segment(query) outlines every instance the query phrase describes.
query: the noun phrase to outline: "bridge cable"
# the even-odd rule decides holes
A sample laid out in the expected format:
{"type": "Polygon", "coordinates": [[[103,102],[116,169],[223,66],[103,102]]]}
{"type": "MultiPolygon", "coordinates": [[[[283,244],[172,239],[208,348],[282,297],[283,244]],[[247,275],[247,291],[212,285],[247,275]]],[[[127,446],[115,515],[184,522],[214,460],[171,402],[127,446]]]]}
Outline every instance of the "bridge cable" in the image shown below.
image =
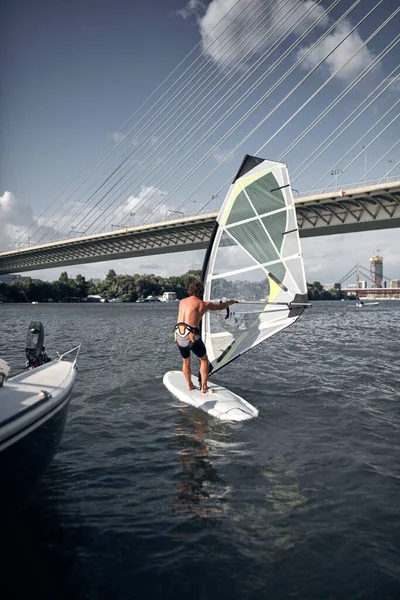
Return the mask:
{"type": "MultiPolygon", "coordinates": [[[[283,75],[280,78],[247,112],[237,123],[234,128],[227,132],[209,151],[203,158],[195,164],[189,172],[190,175],[197,170],[205,160],[217,150],[220,146],[262,103],[296,68],[316,47],[322,40],[326,38],[329,34],[347,15],[360,0],[356,1],[320,38],[306,50],[291,68],[283,75]]],[[[343,40],[337,46],[330,51],[292,90],[291,92],[287,94],[263,120],[231,151],[220,162],[178,206],[177,209],[181,207],[203,186],[204,182],[208,181],[211,177],[236,151],[241,146],[250,138],[253,134],[304,82],[312,75],[331,53],[333,53],[343,40]]],[[[155,210],[159,209],[161,202],[150,211],[146,221],[151,217],[155,210]]],[[[172,192],[181,187],[182,179],[174,186],[172,192]]],[[[344,38],[348,37],[354,31],[350,31],[344,38]]],[[[358,27],[358,23],[354,29],[358,27]]]]}
{"type": "Polygon", "coordinates": [[[278,161],[282,160],[287,154],[293,150],[295,146],[305,138],[314,128],[324,118],[330,113],[333,108],[335,108],[340,101],[347,96],[347,95],[382,59],[400,42],[400,34],[398,34],[396,38],[378,54],[370,64],[366,67],[363,70],[337,97],[334,101],[321,112],[319,116],[315,118],[313,122],[306,127],[301,134],[298,135],[296,139],[292,141],[290,145],[281,153],[277,159],[278,161]]]}
{"type": "MultiPolygon", "coordinates": [[[[235,81],[233,88],[235,92],[238,88],[238,83],[245,80],[250,77],[252,73],[257,67],[260,63],[261,58],[264,62],[266,54],[264,54],[257,62],[247,74],[243,74],[239,81],[235,81]]],[[[230,96],[229,92],[226,92],[223,97],[219,100],[217,105],[213,107],[214,113],[216,110],[216,108],[220,108],[221,105],[222,107],[223,101],[226,96],[230,96]]],[[[200,120],[200,123],[197,123],[197,128],[193,127],[184,137],[183,142],[195,128],[196,132],[201,129],[203,124],[200,120]]],[[[274,43],[273,47],[268,50],[267,55],[268,57],[272,52],[276,48],[278,44],[279,39],[278,41],[274,43]]],[[[176,154],[178,150],[176,150],[174,154],[170,155],[170,158],[164,162],[163,166],[166,166],[176,154]]],[[[157,164],[153,169],[147,176],[148,177],[155,171],[158,169],[157,164]]],[[[209,110],[204,116],[203,114],[202,120],[204,121],[205,117],[210,114],[211,110],[209,110]]],[[[89,227],[93,225],[97,221],[102,217],[99,216],[89,227]]],[[[295,25],[290,28],[290,29],[285,38],[289,35],[290,31],[294,29],[295,25]]],[[[281,19],[284,20],[284,17],[288,14],[288,10],[281,19]]],[[[197,150],[199,143],[193,147],[197,150]]],[[[134,174],[133,172],[128,178],[128,181],[134,174]]],[[[212,129],[215,130],[216,128],[216,124],[214,124],[212,129]]],[[[172,171],[175,171],[176,167],[174,165],[172,171]]],[[[106,210],[110,210],[110,204],[106,209],[106,210]]],[[[141,184],[142,184],[146,181],[142,179],[141,184]]],[[[100,201],[101,202],[105,198],[106,194],[100,201]]],[[[300,20],[301,21],[304,19],[304,15],[300,20]]],[[[255,88],[253,85],[251,92],[255,88]]],[[[126,198],[122,201],[125,202],[126,198]]],[[[193,135],[188,138],[193,137],[193,135]]],[[[114,204],[115,202],[117,200],[114,200],[114,204]]],[[[248,95],[250,92],[247,92],[248,95]]],[[[233,112],[233,108],[232,110],[231,112],[233,112]]],[[[150,156],[155,153],[154,152],[150,156]]],[[[266,37],[266,35],[263,36],[266,37]]],[[[178,148],[179,150],[179,145],[178,148]]]]}
{"type": "MultiPolygon", "coordinates": [[[[285,56],[281,57],[280,61],[274,63],[270,69],[251,86],[250,90],[247,90],[242,96],[234,105],[231,105],[229,111],[226,111],[223,116],[217,122],[213,124],[212,128],[206,133],[202,137],[197,144],[191,148],[191,150],[186,153],[183,158],[180,162],[181,167],[183,163],[182,160],[186,158],[185,163],[193,154],[210,136],[217,128],[221,122],[225,121],[244,100],[258,86],[283,59],[287,56],[288,52],[285,52],[285,56]]],[[[174,167],[163,176],[162,182],[164,182],[169,175],[175,172],[175,167],[174,167]]],[[[141,209],[148,199],[148,196],[142,199],[142,205],[135,207],[136,212],[141,209]]],[[[225,94],[219,102],[222,106],[222,101],[227,94],[226,92],[225,94]]],[[[274,47],[268,51],[267,56],[275,49],[274,47]]],[[[125,204],[127,198],[123,198],[125,199],[119,205],[125,204]]],[[[170,159],[164,163],[164,166],[170,162],[170,159]]],[[[280,38],[275,44],[275,47],[280,42],[280,38]]],[[[265,54],[262,58],[263,62],[266,59],[265,54]]],[[[250,73],[244,78],[246,79],[252,74],[250,73]]],[[[123,206],[117,215],[123,210],[125,206],[123,206]]],[[[292,30],[298,24],[296,23],[291,29],[292,30]]],[[[201,129],[201,124],[200,124],[197,129],[201,129]]],[[[324,17],[322,17],[317,21],[319,22],[324,17]]],[[[289,36],[290,31],[285,37],[285,38],[289,36]]],[[[300,43],[300,38],[296,43],[300,43]]],[[[236,82],[235,89],[238,87],[236,82]]],[[[243,75],[241,79],[242,81],[244,76],[243,75]]],[[[303,20],[304,16],[303,14],[303,18],[300,20],[303,20]]],[[[229,98],[231,94],[229,94],[228,97],[229,98]]],[[[144,181],[140,182],[144,184],[144,181]]],[[[157,183],[160,185],[160,182],[157,183]]]]}
{"type": "MultiPolygon", "coordinates": [[[[116,133],[120,133],[123,129],[142,108],[146,106],[148,102],[177,71],[185,62],[204,42],[222,22],[239,4],[243,0],[237,0],[232,6],[221,18],[204,37],[201,41],[196,44],[170,73],[141,104],[123,124],[116,133]]],[[[111,142],[109,139],[106,143],[80,171],[74,178],[54,199],[21,235],[14,243],[14,246],[31,228],[67,190],[80,176],[85,170],[102,152],[111,142]]],[[[157,100],[143,117],[141,120],[157,105],[172,88],[190,69],[202,56],[201,53],[192,63],[164,93],[157,100]]],[[[107,156],[103,159],[80,185],[83,185],[87,180],[97,169],[124,140],[120,140],[107,156]]],[[[232,23],[228,23],[227,27],[222,32],[222,33],[231,26],[232,23]]],[[[133,128],[126,134],[129,135],[133,128]]],[[[80,187],[79,185],[72,194],[80,187]]],[[[216,43],[212,42],[211,46],[216,43]]],[[[254,1],[250,0],[250,4],[254,1]]]]}
{"type": "Polygon", "coordinates": [[[327,150],[366,110],[398,79],[399,75],[394,76],[394,73],[399,70],[400,66],[396,66],[387,77],[374,88],[374,89],[329,135],[305,160],[292,171],[292,181],[296,180],[327,150]],[[386,82],[388,82],[378,94],[368,102],[369,98],[386,82]],[[361,107],[365,102],[367,102],[366,106],[352,119],[351,118],[361,107]],[[350,119],[351,119],[347,125],[335,136],[335,133],[350,119]],[[334,136],[328,144],[327,140],[333,136],[334,136]],[[304,169],[300,169],[307,163],[307,165],[304,169]],[[319,152],[318,152],[321,148],[323,149],[319,152]]]}
{"type": "MultiPolygon", "coordinates": [[[[127,161],[130,157],[132,157],[136,154],[141,153],[141,161],[143,161],[144,160],[143,151],[140,147],[139,149],[135,150],[132,152],[130,154],[113,172],[97,189],[92,195],[89,199],[89,200],[97,194],[101,189],[107,183],[109,179],[113,177],[127,161]]],[[[68,207],[67,210],[61,218],[66,214],[83,198],[84,194],[82,196],[75,201],[73,205],[68,207]]],[[[175,112],[178,112],[181,118],[181,111],[179,106],[178,104],[175,108],[175,112]]],[[[101,179],[102,175],[98,177],[94,183],[92,183],[91,187],[97,182],[101,179]]],[[[162,123],[162,122],[157,121],[157,129],[158,131],[162,123]]],[[[113,161],[113,163],[106,168],[110,168],[122,154],[118,155],[117,159],[113,161]]],[[[158,145],[157,149],[152,152],[152,156],[155,152],[160,152],[160,148],[158,145]]],[[[252,14],[251,17],[253,20],[257,20],[257,15],[252,14]]],[[[198,95],[195,102],[197,106],[198,100],[198,95]]],[[[228,44],[230,40],[228,40],[230,39],[226,40],[226,44],[228,44]]],[[[253,24],[252,22],[249,27],[251,29],[253,24]]],[[[108,191],[106,195],[112,191],[113,190],[108,190],[108,191]]],[[[242,58],[242,62],[244,62],[244,58],[247,56],[243,57],[242,58]]],[[[125,178],[125,174],[121,179],[120,181],[125,178]]],[[[214,76],[218,78],[218,73],[214,76]]],[[[89,188],[83,193],[85,193],[91,188],[89,188]]],[[[63,229],[65,229],[66,225],[64,225],[63,229]]],[[[196,81],[196,87],[198,83],[196,81]]],[[[156,117],[153,117],[153,121],[154,119],[156,117]]],[[[253,48],[253,52],[254,54],[254,50],[253,48]]],[[[249,54],[249,50],[247,54],[249,54]]],[[[147,127],[146,125],[145,130],[147,127]]],[[[288,0],[286,0],[287,3],[288,0]]],[[[118,181],[117,184],[119,183],[118,181]]]]}
{"type": "MultiPolygon", "coordinates": [[[[300,86],[337,48],[367,17],[378,7],[381,2],[378,2],[357,25],[353,27],[339,43],[321,60],[317,64],[281,101],[277,104],[273,110],[268,113],[238,145],[224,157],[217,167],[198,185],[196,189],[189,194],[178,206],[177,209],[181,208],[186,201],[202,186],[204,182],[208,180],[215,171],[235,153],[237,149],[243,145],[265,122],[300,86]]],[[[291,121],[293,117],[301,111],[310,101],[314,97],[329,83],[332,78],[336,76],[371,39],[378,33],[383,26],[393,18],[394,13],[390,18],[386,20],[384,24],[377,28],[372,36],[369,37],[367,41],[360,45],[357,50],[353,53],[349,59],[344,62],[340,68],[336,70],[332,76],[300,107],[293,116],[288,119],[280,128],[256,153],[257,154],[291,121]]],[[[230,181],[229,179],[217,192],[218,194],[230,181]]],[[[199,214],[204,207],[203,207],[195,214],[199,214]]],[[[318,44],[322,40],[318,40],[318,44]]]]}
{"type": "Polygon", "coordinates": [[[400,142],[400,138],[381,156],[380,156],[373,166],[364,173],[364,178],[372,171],[376,168],[376,166],[382,162],[385,158],[400,142]]]}
{"type": "Polygon", "coordinates": [[[397,168],[398,165],[399,167],[400,162],[400,158],[393,166],[390,170],[387,171],[384,178],[380,179],[378,183],[382,183],[393,170],[397,168]]]}
{"type": "MultiPolygon", "coordinates": [[[[334,165],[334,166],[327,170],[324,174],[313,187],[310,191],[312,191],[331,171],[335,169],[344,158],[359,144],[399,103],[400,99],[399,99],[357,140],[339,159],[334,165]]],[[[400,116],[398,114],[385,128],[374,137],[372,141],[367,144],[365,148],[366,149],[384,132],[393,121],[400,116]]],[[[344,171],[362,154],[364,150],[361,150],[351,162],[342,170],[344,171]]],[[[328,186],[326,186],[323,191],[325,191],[328,186]]]]}
{"type": "MultiPolygon", "coordinates": [[[[163,142],[164,145],[175,131],[183,126],[184,124],[192,114],[196,113],[198,107],[199,99],[197,92],[197,96],[194,100],[190,106],[196,107],[182,120],[182,114],[181,107],[178,105],[173,112],[178,113],[178,116],[172,124],[173,126],[177,121],[178,124],[167,137],[163,142]]],[[[136,150],[131,153],[129,157],[132,157],[139,152],[141,153],[140,158],[142,162],[149,159],[155,155],[159,155],[161,146],[158,146],[153,150],[150,149],[150,156],[144,154],[142,149],[136,150]]],[[[241,63],[245,64],[248,55],[255,54],[258,48],[262,43],[263,39],[268,37],[264,34],[263,38],[249,51],[245,54],[241,56],[241,63]]],[[[228,79],[228,75],[233,74],[236,72],[239,65],[236,63],[234,67],[230,69],[230,71],[224,75],[222,79],[218,72],[213,77],[214,80],[218,79],[219,86],[224,80],[228,79]]],[[[180,145],[182,146],[185,139],[189,137],[189,135],[194,129],[199,130],[201,127],[202,123],[197,121],[195,126],[188,132],[187,132],[183,138],[180,138],[180,145]]],[[[211,100],[218,92],[218,87],[212,86],[210,92],[201,100],[204,101],[210,95],[213,90],[214,92],[211,96],[211,100]]],[[[216,109],[219,108],[218,104],[221,104],[221,100],[219,100],[217,105],[213,105],[212,110],[209,110],[207,114],[202,117],[203,123],[205,118],[210,112],[216,112],[216,109]]],[[[252,73],[258,65],[253,65],[252,69],[247,72],[246,79],[250,77],[252,73]]],[[[189,99],[195,95],[197,91],[197,85],[200,85],[200,83],[196,82],[196,88],[189,98],[189,99]]],[[[239,85],[236,79],[232,87],[235,91],[239,85]]],[[[103,187],[104,182],[89,199],[93,198],[98,191],[103,187]]],[[[173,157],[177,153],[177,149],[174,154],[169,156],[169,160],[166,162],[170,162],[173,157]]],[[[118,184],[123,180],[127,178],[125,174],[117,183],[118,184]]],[[[263,21],[267,19],[269,15],[262,20],[257,22],[261,25],[263,21]]],[[[253,20],[257,21],[257,15],[252,15],[253,20]]],[[[164,123],[157,122],[157,129],[164,123]]],[[[285,16],[291,11],[287,11],[281,19],[283,21],[285,16]]],[[[121,164],[112,174],[113,176],[120,168],[121,164]]],[[[109,194],[113,190],[109,190],[101,200],[109,194]]],[[[243,44],[248,44],[248,41],[244,40],[239,47],[243,44]]],[[[227,63],[231,62],[231,57],[229,54],[228,59],[227,63]]],[[[131,173],[128,178],[129,179],[136,173],[131,173]]],[[[291,1],[292,0],[286,0],[286,4],[291,1]]],[[[157,165],[153,170],[153,171],[158,169],[157,165]]],[[[251,29],[253,23],[251,23],[249,27],[251,29]]],[[[257,36],[257,31],[256,33],[253,37],[257,36]]],[[[170,121],[168,118],[166,122],[170,121]]],[[[89,212],[86,217],[91,213],[89,212]]],[[[289,10],[293,10],[293,7],[289,10]]],[[[176,136],[172,138],[173,140],[176,136]]],[[[242,80],[244,76],[243,74],[242,80]]],[[[179,150],[179,144],[178,147],[179,150]]]]}

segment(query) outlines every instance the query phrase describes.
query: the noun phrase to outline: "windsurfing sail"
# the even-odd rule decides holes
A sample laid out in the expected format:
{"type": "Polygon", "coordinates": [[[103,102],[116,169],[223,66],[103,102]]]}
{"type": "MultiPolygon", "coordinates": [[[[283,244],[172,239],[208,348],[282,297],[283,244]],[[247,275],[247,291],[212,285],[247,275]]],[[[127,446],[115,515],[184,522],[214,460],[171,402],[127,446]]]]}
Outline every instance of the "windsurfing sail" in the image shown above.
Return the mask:
{"type": "Polygon", "coordinates": [[[202,324],[202,336],[213,373],[268,338],[295,322],[308,304],[307,289],[295,210],[286,164],[246,155],[221,207],[203,265],[204,301],[217,302],[226,299],[237,299],[240,304],[233,305],[228,316],[224,311],[205,313],[202,324]]]}

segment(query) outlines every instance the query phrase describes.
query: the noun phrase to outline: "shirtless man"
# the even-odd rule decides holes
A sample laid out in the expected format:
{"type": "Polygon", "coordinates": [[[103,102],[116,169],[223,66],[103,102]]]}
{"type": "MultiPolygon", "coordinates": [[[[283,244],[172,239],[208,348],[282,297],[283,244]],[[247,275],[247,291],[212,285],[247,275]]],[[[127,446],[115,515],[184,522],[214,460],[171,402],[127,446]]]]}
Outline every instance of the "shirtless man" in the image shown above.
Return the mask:
{"type": "Polygon", "coordinates": [[[196,389],[191,380],[190,349],[200,360],[200,370],[203,393],[211,392],[213,388],[208,388],[207,383],[209,364],[205,346],[200,336],[200,332],[199,328],[201,319],[206,312],[211,311],[223,310],[237,302],[237,300],[231,300],[217,304],[202,301],[204,290],[203,285],[201,281],[195,281],[190,284],[188,289],[189,297],[180,301],[177,326],[176,324],[174,331],[175,335],[175,339],[183,359],[183,365],[182,370],[188,385],[189,391],[196,389]]]}

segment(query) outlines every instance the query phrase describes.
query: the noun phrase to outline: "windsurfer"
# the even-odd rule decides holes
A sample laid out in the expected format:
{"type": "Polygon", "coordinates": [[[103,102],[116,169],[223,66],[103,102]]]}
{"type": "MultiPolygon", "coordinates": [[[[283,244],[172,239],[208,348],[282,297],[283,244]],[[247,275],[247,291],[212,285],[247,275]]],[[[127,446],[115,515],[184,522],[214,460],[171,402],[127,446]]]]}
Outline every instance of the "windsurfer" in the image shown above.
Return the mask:
{"type": "Polygon", "coordinates": [[[230,300],[217,304],[203,301],[204,288],[201,280],[195,280],[189,286],[188,291],[189,297],[180,301],[177,324],[174,329],[175,339],[183,360],[182,370],[188,385],[188,389],[192,390],[196,389],[191,379],[190,350],[200,359],[200,371],[202,386],[202,392],[212,392],[212,388],[207,387],[207,382],[209,367],[209,362],[206,352],[206,348],[201,338],[199,326],[201,319],[206,312],[213,311],[223,310],[237,302],[237,300],[230,300]]]}

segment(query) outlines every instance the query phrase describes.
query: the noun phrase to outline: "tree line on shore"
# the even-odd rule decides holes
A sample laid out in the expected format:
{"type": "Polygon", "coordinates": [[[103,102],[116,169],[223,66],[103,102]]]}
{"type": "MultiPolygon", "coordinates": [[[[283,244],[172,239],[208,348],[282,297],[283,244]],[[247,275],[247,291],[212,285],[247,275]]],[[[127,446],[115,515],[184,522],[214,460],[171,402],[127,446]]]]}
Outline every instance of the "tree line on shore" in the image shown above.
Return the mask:
{"type": "MultiPolygon", "coordinates": [[[[67,271],[62,273],[57,281],[51,282],[31,278],[17,279],[9,283],[0,283],[0,301],[7,302],[77,302],[86,300],[89,295],[98,295],[108,300],[117,298],[125,302],[134,302],[141,298],[146,298],[150,296],[157,297],[168,291],[175,291],[179,300],[185,297],[190,283],[201,277],[201,270],[191,270],[182,275],[165,278],[152,274],[117,275],[114,270],[110,269],[106,277],[97,284],[81,275],[77,275],[74,279],[68,277],[67,271]]],[[[343,298],[344,294],[339,290],[325,290],[319,281],[307,284],[309,300],[337,300],[343,298]]],[[[254,298],[260,296],[259,285],[246,282],[249,294],[254,290],[254,298]],[[252,285],[256,285],[258,289],[250,290],[252,285]]]]}
{"type": "Polygon", "coordinates": [[[67,272],[62,272],[58,280],[51,282],[31,278],[17,279],[9,283],[0,283],[0,299],[4,302],[46,302],[50,301],[57,302],[66,302],[83,301],[90,295],[99,295],[107,300],[118,298],[125,302],[134,302],[140,298],[162,295],[164,291],[175,291],[179,299],[186,296],[188,287],[191,281],[199,278],[201,274],[200,270],[192,270],[183,275],[166,278],[152,274],[117,275],[114,270],[110,269],[105,279],[97,283],[87,279],[82,275],[78,275],[74,278],[69,278],[67,272]]]}

